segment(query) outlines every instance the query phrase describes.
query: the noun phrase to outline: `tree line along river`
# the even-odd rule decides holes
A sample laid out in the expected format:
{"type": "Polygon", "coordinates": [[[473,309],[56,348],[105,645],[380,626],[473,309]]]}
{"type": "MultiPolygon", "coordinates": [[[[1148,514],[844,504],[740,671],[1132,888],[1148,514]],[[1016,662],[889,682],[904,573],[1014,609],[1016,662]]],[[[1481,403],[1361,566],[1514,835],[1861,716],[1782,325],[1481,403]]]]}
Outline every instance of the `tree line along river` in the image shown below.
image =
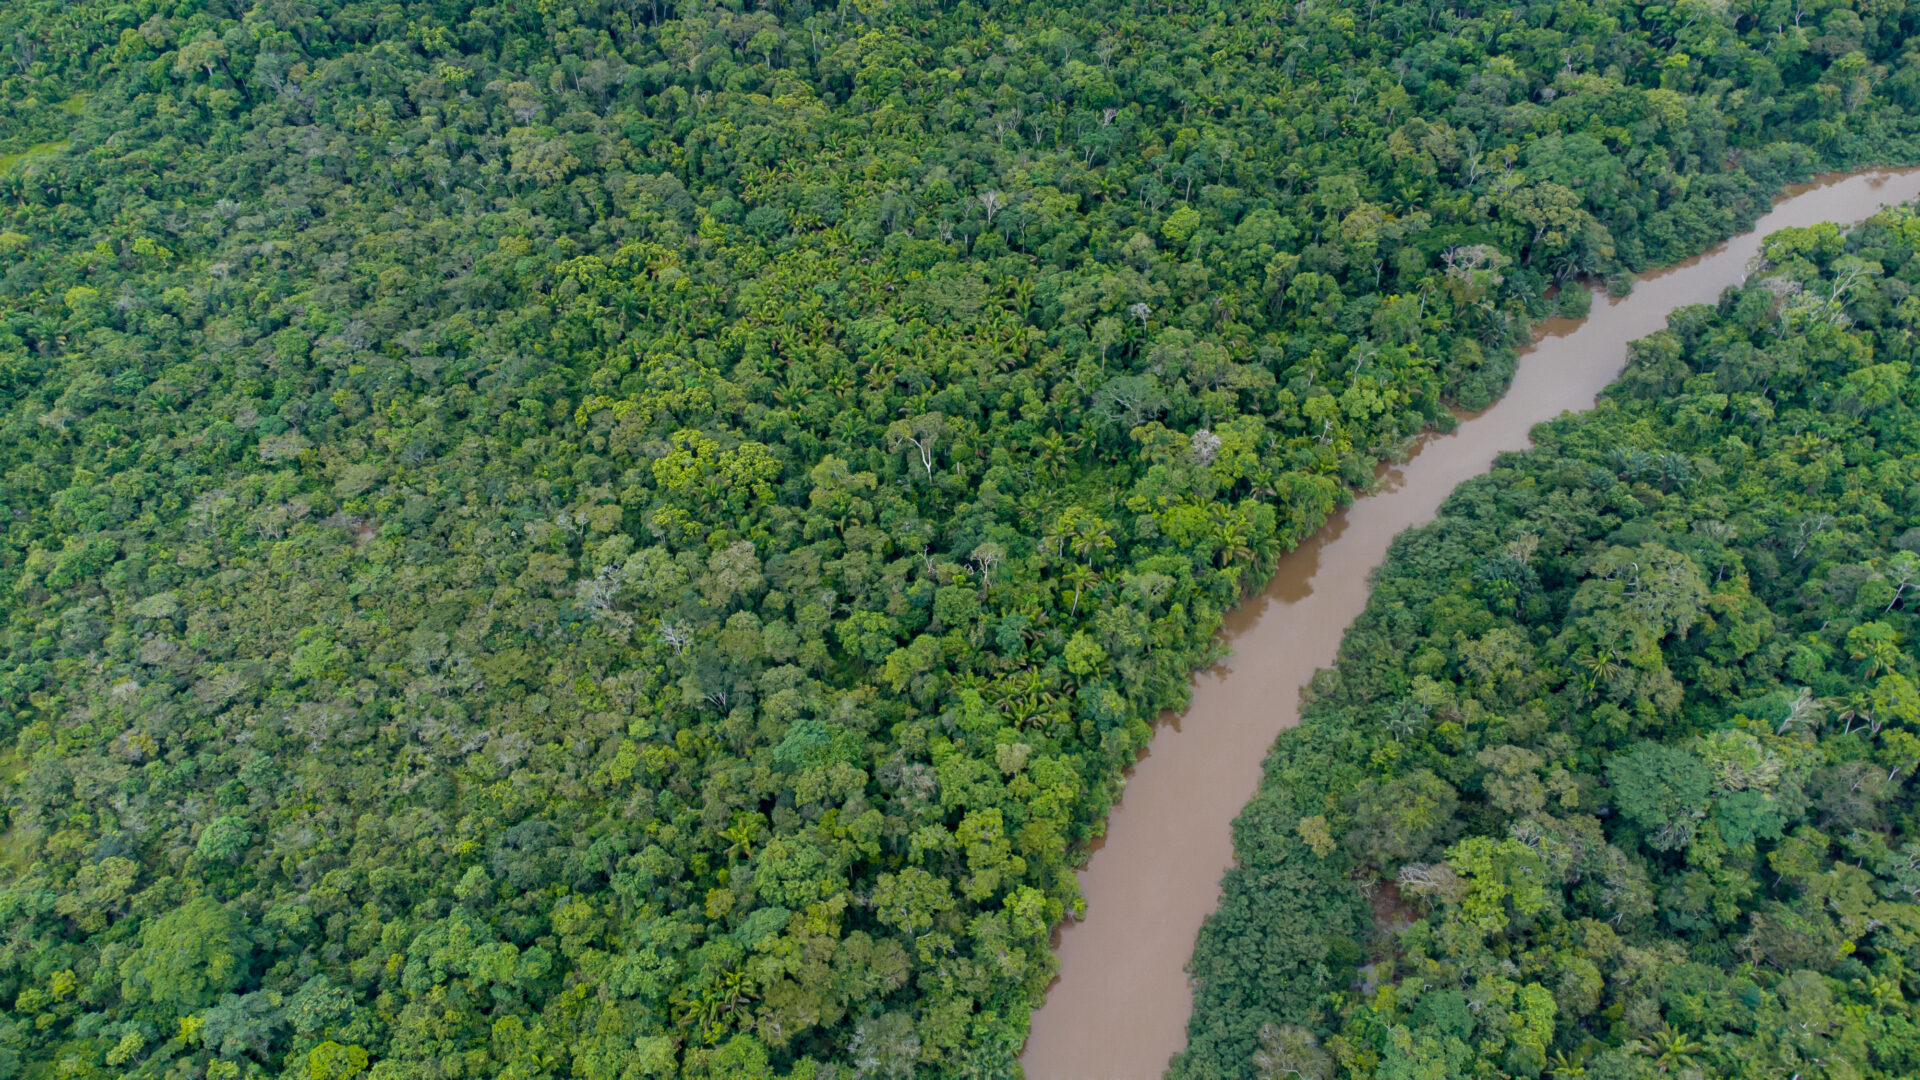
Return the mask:
{"type": "Polygon", "coordinates": [[[1132,1080],[1158,1077],[1183,1046],[1192,997],[1185,968],[1200,927],[1218,901],[1220,879],[1233,860],[1231,822],[1259,784],[1262,759],[1276,735],[1298,723],[1298,694],[1317,669],[1333,664],[1342,633],[1368,602],[1368,579],[1398,532],[1430,520],[1455,486],[1487,470],[1499,453],[1526,448],[1532,426],[1568,411],[1585,410],[1625,366],[1628,343],[1661,329],[1675,308],[1715,301],[1723,289],[1741,281],[1765,234],[1824,221],[1858,222],[1884,206],[1920,197],[1920,170],[1874,171],[1820,178],[1788,191],[1755,228],[1690,261],[1640,276],[1628,297],[1597,300],[1586,319],[1547,321],[1521,361],[1511,387],[1497,403],[1446,434],[1424,437],[1405,462],[1384,469],[1378,490],[1332,518],[1319,533],[1283,559],[1265,590],[1230,615],[1222,631],[1234,655],[1196,677],[1192,702],[1184,714],[1164,716],[1153,742],[1131,773],[1124,799],[1113,808],[1106,835],[1079,876],[1087,917],[1059,933],[1060,974],[1033,1022],[1022,1060],[1029,1080],[1132,1080]]]}

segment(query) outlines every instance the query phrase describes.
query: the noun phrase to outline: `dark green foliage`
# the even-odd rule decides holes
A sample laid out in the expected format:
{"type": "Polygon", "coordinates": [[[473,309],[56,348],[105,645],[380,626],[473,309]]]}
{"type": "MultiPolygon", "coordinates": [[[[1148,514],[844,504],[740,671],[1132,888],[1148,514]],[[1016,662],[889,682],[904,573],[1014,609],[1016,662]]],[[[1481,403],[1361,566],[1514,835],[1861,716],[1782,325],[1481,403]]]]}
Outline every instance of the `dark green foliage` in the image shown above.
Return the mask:
{"type": "Polygon", "coordinates": [[[1636,346],[1633,364],[1595,412],[1536,428],[1536,446],[1454,493],[1435,523],[1398,537],[1370,600],[1297,730],[1277,740],[1261,791],[1235,827],[1241,861],[1192,961],[1200,989],[1180,1077],[1272,1075],[1275,1046],[1315,1046],[1347,1077],[1793,1077],[1818,1057],[1824,1076],[1910,1077],[1920,1050],[1912,1001],[1920,998],[1920,816],[1912,786],[1920,764],[1912,530],[1920,515],[1920,395],[1909,378],[1920,317],[1920,215],[1896,208],[1845,234],[1829,224],[1770,236],[1751,280],[1636,346]],[[1372,919],[1348,918],[1365,896],[1372,919]]]}
{"type": "Polygon", "coordinates": [[[1613,808],[1642,831],[1644,842],[1657,850],[1677,850],[1690,844],[1695,826],[1706,815],[1713,781],[1705,765],[1685,748],[1655,743],[1644,743],[1630,750],[1609,757],[1605,769],[1613,808]]]}
{"type": "MultiPolygon", "coordinates": [[[[1749,223],[1778,188],[1823,167],[1920,157],[1910,16],[1901,3],[1814,10],[1543,4],[722,3],[687,0],[8,0],[0,12],[0,762],[7,818],[0,839],[0,1073],[77,1077],[1006,1077],[1051,966],[1046,930],[1078,906],[1072,873],[1160,709],[1180,704],[1225,610],[1420,429],[1499,392],[1555,284],[1677,259],[1749,223]]],[[[1287,809],[1382,863],[1444,851],[1480,794],[1478,770],[1430,760],[1355,806],[1287,809]]],[[[1363,915],[1339,868],[1310,871],[1330,945],[1249,907],[1263,973],[1304,947],[1324,966],[1300,1000],[1339,986],[1363,915]]],[[[1477,638],[1565,590],[1496,558],[1444,623],[1477,638]]],[[[1842,763],[1797,781],[1837,837],[1886,824],[1873,790],[1842,763]]],[[[1853,423],[1894,423],[1899,371],[1864,369],[1843,388],[1853,423]]],[[[1781,661],[1816,676],[1886,650],[1871,634],[1840,645],[1795,637],[1781,661]]],[[[1834,530],[1813,516],[1774,522],[1779,568],[1824,558],[1834,530]]],[[[1703,474],[1651,447],[1616,482],[1691,493],[1703,474]]],[[[1326,1059],[1295,1025],[1233,1036],[1316,1073],[1326,1059]]],[[[1407,732],[1443,730],[1440,709],[1397,684],[1389,708],[1407,732]]],[[[1703,826],[1770,836],[1766,809],[1724,800],[1703,826]]],[[[1752,396],[1801,369],[1757,353],[1736,361],[1752,396]]],[[[1659,717],[1609,703],[1622,731],[1647,739],[1659,717]]],[[[1783,950],[1804,914],[1787,907],[1762,938],[1783,950]]],[[[1527,758],[1505,757],[1501,782],[1527,799],[1527,758]]],[[[1635,390],[1665,398],[1681,349],[1635,390]]],[[[1282,849],[1249,872],[1305,881],[1282,849]]],[[[1341,763],[1359,785],[1371,746],[1341,763]]],[[[1882,597],[1862,574],[1833,586],[1882,597]]]]}

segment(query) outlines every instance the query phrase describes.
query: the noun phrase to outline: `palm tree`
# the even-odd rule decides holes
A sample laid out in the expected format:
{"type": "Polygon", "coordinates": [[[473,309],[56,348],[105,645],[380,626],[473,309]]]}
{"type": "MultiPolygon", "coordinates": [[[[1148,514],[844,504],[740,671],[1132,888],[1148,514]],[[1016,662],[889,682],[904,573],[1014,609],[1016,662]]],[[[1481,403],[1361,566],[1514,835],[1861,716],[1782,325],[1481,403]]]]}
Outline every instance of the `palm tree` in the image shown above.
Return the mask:
{"type": "Polygon", "coordinates": [[[1270,533],[1252,541],[1251,546],[1255,566],[1263,568],[1273,567],[1285,553],[1287,547],[1277,533],[1270,533]]]}
{"type": "Polygon", "coordinates": [[[952,692],[956,695],[972,690],[980,694],[983,700],[988,700],[994,681],[982,672],[976,671],[967,671],[954,678],[951,685],[952,692]]]}
{"type": "Polygon", "coordinates": [[[1219,544],[1218,557],[1223,568],[1236,564],[1250,563],[1253,558],[1253,552],[1248,531],[1242,522],[1230,519],[1221,525],[1217,538],[1219,544]]]}
{"type": "Polygon", "coordinates": [[[725,853],[730,857],[738,856],[750,860],[761,829],[761,822],[757,815],[744,813],[736,814],[731,826],[721,832],[721,837],[731,842],[725,853]]]}
{"type": "Polygon", "coordinates": [[[1549,1063],[1548,1071],[1555,1080],[1578,1080],[1586,1075],[1587,1071],[1577,1055],[1571,1055],[1565,1051],[1556,1053],[1549,1063]]]}
{"type": "MultiPolygon", "coordinates": [[[[1045,488],[1037,488],[1023,493],[1016,499],[1016,508],[1024,525],[1032,525],[1049,513],[1053,504],[1053,493],[1045,488]]],[[[1043,552],[1048,546],[1058,543],[1060,538],[1056,536],[1043,539],[1041,545],[1043,552]]]]}
{"type": "Polygon", "coordinates": [[[1056,431],[1052,430],[1039,438],[1037,455],[1049,476],[1057,479],[1063,472],[1068,453],[1068,441],[1056,431]]]}
{"type": "Polygon", "coordinates": [[[1582,687],[1584,694],[1591,696],[1599,684],[1614,677],[1621,671],[1618,654],[1610,647],[1603,652],[1598,647],[1590,647],[1575,656],[1574,662],[1586,672],[1582,687]]]}
{"type": "Polygon", "coordinates": [[[1693,1055],[1706,1049],[1706,1045],[1668,1023],[1663,1023],[1660,1029],[1639,1044],[1641,1051],[1653,1057],[1660,1073],[1678,1072],[1696,1067],[1697,1063],[1693,1055]]]}
{"type": "Polygon", "coordinates": [[[1069,616],[1077,615],[1077,605],[1084,589],[1100,583],[1102,579],[1100,574],[1089,566],[1076,565],[1068,566],[1062,573],[1062,579],[1074,587],[1074,596],[1069,616]]]}
{"type": "Polygon", "coordinates": [[[1112,550],[1117,546],[1112,534],[1110,523],[1096,516],[1086,515],[1077,518],[1069,538],[1071,548],[1076,555],[1085,557],[1089,568],[1101,552],[1112,550]]]}
{"type": "Polygon", "coordinates": [[[1034,668],[1028,667],[1008,679],[1006,696],[999,702],[1016,726],[1023,728],[1040,727],[1052,719],[1050,708],[1057,700],[1057,696],[1042,674],[1034,668]]]}

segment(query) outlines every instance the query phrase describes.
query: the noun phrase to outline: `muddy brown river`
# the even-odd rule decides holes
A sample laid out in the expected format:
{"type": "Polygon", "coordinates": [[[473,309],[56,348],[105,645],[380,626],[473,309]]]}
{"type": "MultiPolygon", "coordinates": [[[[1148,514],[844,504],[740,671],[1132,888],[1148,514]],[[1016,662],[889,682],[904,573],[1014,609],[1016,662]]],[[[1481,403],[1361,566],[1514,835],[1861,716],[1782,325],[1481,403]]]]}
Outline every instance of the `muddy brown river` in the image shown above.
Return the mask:
{"type": "Polygon", "coordinates": [[[1504,398],[1444,436],[1428,436],[1406,462],[1385,471],[1380,489],[1333,518],[1320,533],[1284,558],[1266,589],[1228,617],[1223,631],[1233,658],[1197,675],[1192,703],[1183,715],[1165,717],[1109,818],[1107,835],[1079,876],[1088,913],[1059,933],[1060,975],[1034,1019],[1022,1060],[1029,1080],[1147,1080],[1161,1076],[1170,1058],[1184,1047],[1192,996],[1185,968],[1204,918],[1217,906],[1220,879],[1232,862],[1230,823],[1257,788],[1263,756],[1278,733],[1296,724],[1299,691],[1317,669],[1332,664],[1341,635],[1367,601],[1369,576],[1398,532],[1429,520],[1454,486],[1487,470],[1498,453],[1527,447],[1531,426],[1567,411],[1585,410],[1624,367],[1627,343],[1663,328],[1668,313],[1683,305],[1714,302],[1725,286],[1739,282],[1765,233],[1789,226],[1862,220],[1885,204],[1920,198],[1920,169],[1827,177],[1792,190],[1748,233],[1679,266],[1642,276],[1626,299],[1597,298],[1587,319],[1545,323],[1504,398]]]}

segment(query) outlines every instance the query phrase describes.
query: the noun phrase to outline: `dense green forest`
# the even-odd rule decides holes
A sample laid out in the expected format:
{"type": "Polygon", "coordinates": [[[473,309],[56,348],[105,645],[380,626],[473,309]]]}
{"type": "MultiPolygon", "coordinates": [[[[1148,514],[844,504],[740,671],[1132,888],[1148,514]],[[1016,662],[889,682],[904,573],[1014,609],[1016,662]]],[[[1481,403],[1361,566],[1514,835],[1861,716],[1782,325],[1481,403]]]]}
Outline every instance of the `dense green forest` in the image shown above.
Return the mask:
{"type": "MultiPolygon", "coordinates": [[[[1779,186],[1827,166],[1920,159],[1919,15],[1901,3],[1043,2],[584,0],[12,0],[0,5],[0,909],[0,1078],[1007,1077],[1050,968],[1047,927],[1080,910],[1071,871],[1162,708],[1179,704],[1226,608],[1418,430],[1497,393],[1556,282],[1670,262],[1750,223],[1779,186]]],[[[1720,900],[1742,861],[1730,842],[1689,878],[1623,854],[1622,881],[1672,881],[1683,942],[1718,940],[1720,911],[1769,902],[1783,929],[1814,918],[1795,878],[1720,900]]],[[[1340,767],[1433,778],[1432,860],[1456,817],[1504,838],[1450,765],[1444,700],[1432,723],[1340,767]]],[[[1362,950],[1359,909],[1269,1019],[1238,1011],[1196,1046],[1242,1070],[1260,1023],[1329,1025],[1346,1014],[1321,999],[1362,950]]],[[[1526,568],[1568,559],[1543,532],[1484,617],[1463,608],[1455,624],[1522,655],[1566,585],[1526,568]]],[[[1772,556],[1783,574],[1892,527],[1809,479],[1833,519],[1772,556]]],[[[1647,449],[1607,500],[1695,497],[1711,462],[1647,449]]],[[[1856,452],[1780,424],[1753,438],[1839,492],[1856,452]]],[[[1788,651],[1821,701],[1861,667],[1829,642],[1847,615],[1788,651]]],[[[1553,718],[1506,722],[1516,763],[1547,755],[1553,718]]],[[[1887,962],[1820,957],[1851,1002],[1887,962]]],[[[1840,845],[1885,812],[1871,806],[1807,818],[1840,845]]],[[[1841,599],[1772,594],[1784,577],[1754,586],[1783,623],[1841,599]]],[[[1713,725],[1617,709],[1632,738],[1713,725]]],[[[1649,646],[1635,638],[1618,663],[1602,690],[1638,685],[1649,646]]],[[[1849,303],[1896,305],[1897,257],[1849,303]]],[[[1728,513],[1727,545],[1770,543],[1772,525],[1728,513]]],[[[1634,921],[1595,963],[1618,967],[1652,922],[1634,921]]],[[[1597,764],[1566,761],[1583,805],[1598,805],[1597,764]]],[[[1863,383],[1855,423],[1901,416],[1863,383]]],[[[1441,695],[1455,645],[1442,638],[1425,672],[1441,695]]],[[[1783,366],[1740,384],[1747,395],[1803,376],[1783,366]]],[[[1880,580],[1867,554],[1821,580],[1880,580]]],[[[1210,993],[1273,993],[1209,974],[1210,993]]],[[[1870,623],[1900,634],[1900,603],[1870,623]]]]}
{"type": "Polygon", "coordinates": [[[1920,215],[1898,208],[1845,235],[1832,224],[1774,234],[1747,285],[1672,316],[1668,329],[1636,344],[1630,367],[1595,412],[1540,427],[1536,446],[1454,493],[1437,522],[1399,537],[1334,668],[1317,677],[1301,728],[1278,739],[1261,791],[1235,827],[1240,859],[1192,964],[1201,991],[1179,1077],[1437,1078],[1914,1077],[1920,1061],[1920,803],[1911,787],[1920,763],[1920,394],[1911,377],[1920,322],[1920,215]]]}

